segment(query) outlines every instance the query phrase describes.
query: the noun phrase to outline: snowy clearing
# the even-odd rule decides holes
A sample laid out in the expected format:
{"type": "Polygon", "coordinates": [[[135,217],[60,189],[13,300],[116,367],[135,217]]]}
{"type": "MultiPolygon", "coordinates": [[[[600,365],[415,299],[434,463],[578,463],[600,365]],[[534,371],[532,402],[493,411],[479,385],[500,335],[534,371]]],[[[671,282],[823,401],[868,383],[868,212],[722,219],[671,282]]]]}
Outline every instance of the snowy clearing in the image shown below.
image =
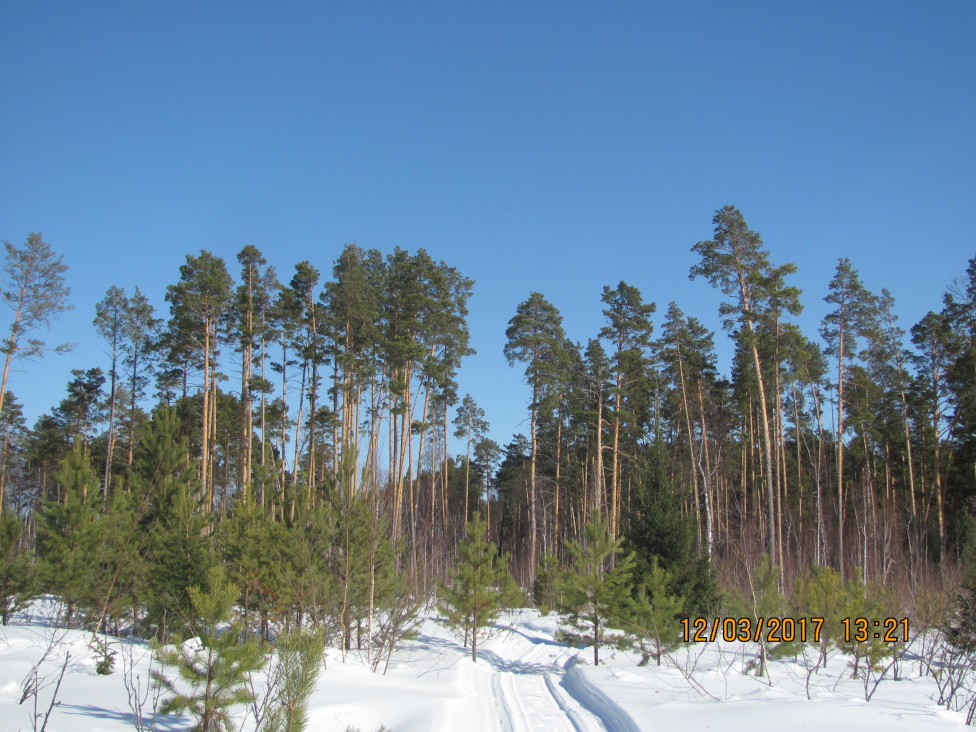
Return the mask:
{"type": "MultiPolygon", "coordinates": [[[[900,664],[898,681],[886,676],[868,703],[863,679],[852,679],[848,659],[835,652],[827,670],[809,676],[801,659],[772,660],[768,679],[742,673],[755,654],[755,647],[738,643],[697,644],[682,648],[659,666],[639,667],[637,654],[606,650],[600,668],[589,664],[590,653],[554,641],[558,618],[524,610],[506,614],[479,650],[479,661],[473,664],[468,650],[433,616],[423,621],[420,637],[393,654],[387,675],[372,674],[366,660],[351,652],[343,663],[339,651],[329,650],[310,704],[309,730],[344,732],[349,728],[373,732],[382,725],[394,732],[450,731],[511,732],[558,730],[628,732],[636,730],[771,730],[776,729],[943,730],[964,728],[964,716],[935,705],[936,685],[909,653],[900,664]]],[[[151,653],[146,642],[109,639],[119,653],[114,674],[98,676],[89,633],[55,629],[35,606],[35,617],[18,619],[0,631],[0,732],[35,729],[30,718],[39,713],[36,729],[42,728],[61,668],[66,670],[47,727],[48,732],[112,732],[134,728],[135,717],[126,688],[124,668],[131,659],[130,687],[136,682],[145,690],[151,653]],[[50,648],[38,671],[39,692],[21,704],[25,680],[50,648]]],[[[166,732],[190,728],[189,717],[159,716],[154,728],[166,732]]],[[[253,730],[253,716],[243,706],[236,717],[241,730],[253,730]]],[[[148,729],[151,701],[141,710],[148,729]]]]}

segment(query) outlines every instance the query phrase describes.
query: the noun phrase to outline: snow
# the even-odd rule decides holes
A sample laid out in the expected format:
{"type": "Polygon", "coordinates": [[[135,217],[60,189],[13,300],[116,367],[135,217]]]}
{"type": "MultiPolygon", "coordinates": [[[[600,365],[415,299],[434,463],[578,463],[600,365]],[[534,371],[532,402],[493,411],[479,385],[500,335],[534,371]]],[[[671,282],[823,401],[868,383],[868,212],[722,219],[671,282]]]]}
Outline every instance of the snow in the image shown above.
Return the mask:
{"type": "MultiPolygon", "coordinates": [[[[864,679],[852,679],[849,659],[835,651],[827,668],[809,676],[802,659],[771,660],[768,678],[743,672],[757,650],[748,643],[695,644],[680,648],[658,666],[638,667],[636,654],[603,649],[599,668],[589,664],[593,653],[554,641],[558,618],[523,609],[504,616],[480,647],[478,663],[435,616],[424,619],[419,637],[393,654],[387,675],[372,672],[366,660],[353,651],[343,660],[338,650],[329,649],[310,706],[308,730],[345,732],[348,727],[374,732],[382,725],[394,732],[514,732],[557,730],[632,732],[640,730],[801,730],[856,729],[862,732],[889,730],[950,730],[964,727],[964,716],[935,705],[936,684],[908,654],[900,666],[900,679],[884,678],[869,702],[865,700],[864,679]]],[[[123,658],[133,666],[128,679],[146,689],[151,651],[145,641],[108,638],[112,648],[119,651],[114,674],[98,676],[90,632],[58,629],[52,621],[54,605],[39,603],[32,608],[33,617],[19,617],[0,631],[0,731],[31,730],[34,698],[19,703],[33,666],[46,655],[36,674],[43,684],[37,695],[38,730],[49,707],[58,675],[68,655],[64,677],[46,729],[50,732],[112,732],[133,729],[135,720],[126,688],[123,658]]],[[[167,732],[190,728],[188,717],[160,716],[155,728],[167,732]]],[[[236,717],[241,730],[253,731],[253,718],[242,706],[236,717]]],[[[151,703],[142,710],[147,724],[151,703]]]]}

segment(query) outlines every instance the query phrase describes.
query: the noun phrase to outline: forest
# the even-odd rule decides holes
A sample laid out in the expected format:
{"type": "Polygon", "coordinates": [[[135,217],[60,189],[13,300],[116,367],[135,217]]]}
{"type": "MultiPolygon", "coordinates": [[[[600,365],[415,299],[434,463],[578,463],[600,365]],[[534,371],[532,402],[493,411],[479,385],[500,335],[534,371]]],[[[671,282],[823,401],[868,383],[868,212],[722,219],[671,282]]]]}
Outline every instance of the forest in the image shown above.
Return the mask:
{"type": "Polygon", "coordinates": [[[458,391],[457,374],[472,351],[466,317],[476,281],[422,250],[383,252],[347,244],[332,263],[304,261],[278,273],[255,246],[244,246],[231,263],[207,251],[187,255],[159,313],[134,282],[110,288],[91,317],[107,359],[75,369],[60,403],[29,426],[17,395],[18,365],[62,348],[42,339],[70,301],[70,273],[54,247],[38,233],[6,246],[0,286],[7,309],[0,390],[0,608],[4,624],[41,594],[59,597],[65,626],[168,640],[186,638],[221,619],[204,615],[200,599],[205,590],[237,607],[244,636],[270,641],[281,629],[313,627],[342,650],[366,647],[381,660],[406,636],[419,605],[439,601],[477,655],[478,633],[500,603],[561,610],[597,656],[603,625],[635,631],[658,664],[682,617],[828,614],[818,604],[830,586],[863,603],[836,606],[834,615],[912,618],[912,628],[944,627],[961,649],[976,632],[970,573],[976,541],[976,257],[942,293],[942,307],[913,324],[899,324],[894,293],[867,290],[854,263],[842,258],[826,288],[829,311],[815,334],[796,325],[805,295],[790,283],[796,265],[778,260],[734,206],[715,211],[712,240],[688,243],[696,259],[688,275],[724,298],[712,324],[685,315],[678,303],[655,304],[625,280],[603,287],[603,327],[584,344],[568,339],[559,310],[540,292],[527,293],[508,322],[504,355],[529,386],[526,431],[502,446],[490,438],[485,408],[458,391]],[[721,329],[735,346],[731,370],[720,374],[715,343],[721,329]]]}

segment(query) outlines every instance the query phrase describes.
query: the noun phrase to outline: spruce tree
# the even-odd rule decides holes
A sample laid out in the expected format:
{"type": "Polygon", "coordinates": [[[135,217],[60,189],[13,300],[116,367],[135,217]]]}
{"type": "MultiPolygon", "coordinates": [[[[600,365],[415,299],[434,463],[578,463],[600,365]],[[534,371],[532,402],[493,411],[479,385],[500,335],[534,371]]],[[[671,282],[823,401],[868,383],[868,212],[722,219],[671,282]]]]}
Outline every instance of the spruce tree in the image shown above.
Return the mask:
{"type": "Polygon", "coordinates": [[[440,612],[445,613],[448,627],[464,631],[465,643],[470,636],[472,661],[477,661],[477,644],[482,628],[490,625],[504,608],[511,607],[520,599],[520,593],[509,571],[507,554],[498,558],[494,545],[486,539],[486,522],[475,514],[465,525],[465,536],[458,548],[458,561],[450,581],[441,587],[441,597],[440,612]]]}
{"type": "Polygon", "coordinates": [[[561,611],[570,627],[559,635],[572,643],[593,645],[594,665],[599,665],[599,649],[607,640],[605,633],[607,627],[625,628],[630,611],[629,583],[634,561],[633,554],[627,554],[610,570],[613,559],[621,550],[622,538],[614,540],[609,536],[609,523],[596,511],[591,521],[585,525],[583,541],[574,541],[567,544],[567,549],[572,559],[571,567],[563,574],[561,611]]]}
{"type": "Polygon", "coordinates": [[[219,627],[230,618],[232,606],[239,593],[238,588],[228,581],[222,569],[216,568],[209,573],[207,590],[195,585],[188,589],[194,614],[201,627],[200,637],[189,640],[178,647],[157,648],[156,655],[161,665],[176,666],[179,681],[167,678],[161,671],[153,671],[153,680],[169,695],[159,707],[163,714],[188,712],[197,720],[192,732],[233,732],[234,726],[230,712],[232,706],[254,701],[245,684],[248,674],[262,668],[265,662],[264,650],[257,640],[240,641],[240,626],[233,624],[224,630],[219,627]],[[180,689],[184,686],[189,686],[188,692],[180,689]]]}
{"type": "Polygon", "coordinates": [[[694,552],[695,529],[692,518],[682,509],[682,495],[673,487],[663,447],[653,446],[646,449],[637,477],[623,549],[635,555],[635,585],[647,584],[655,561],[669,573],[670,593],[685,599],[685,612],[702,616],[710,615],[718,603],[718,590],[709,559],[698,559],[694,552]]]}

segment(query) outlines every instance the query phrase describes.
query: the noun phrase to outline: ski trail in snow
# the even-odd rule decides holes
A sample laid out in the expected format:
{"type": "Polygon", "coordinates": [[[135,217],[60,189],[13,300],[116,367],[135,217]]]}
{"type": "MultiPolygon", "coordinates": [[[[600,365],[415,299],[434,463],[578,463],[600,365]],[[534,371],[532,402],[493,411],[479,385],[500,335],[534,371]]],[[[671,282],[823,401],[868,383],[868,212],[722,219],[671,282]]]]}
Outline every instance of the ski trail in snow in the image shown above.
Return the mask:
{"type": "Polygon", "coordinates": [[[591,684],[576,666],[572,658],[566,665],[566,672],[562,679],[561,685],[582,707],[595,716],[601,721],[605,729],[611,732],[641,732],[632,718],[603,692],[591,684]]]}
{"type": "Polygon", "coordinates": [[[495,714],[495,720],[498,725],[497,729],[501,732],[516,732],[512,725],[513,715],[511,707],[507,696],[501,687],[501,675],[496,673],[491,673],[490,680],[492,703],[491,707],[495,714]]]}
{"type": "MultiPolygon", "coordinates": [[[[500,732],[597,732],[613,728],[605,726],[600,715],[595,713],[575,699],[571,690],[559,684],[564,672],[557,660],[565,653],[565,647],[544,636],[533,636],[517,628],[511,628],[484,647],[479,655],[487,662],[481,672],[489,675],[490,698],[488,711],[496,716],[496,728],[500,732]]],[[[633,728],[619,727],[623,731],[633,728]]]]}
{"type": "MultiPolygon", "coordinates": [[[[566,698],[566,694],[561,691],[556,683],[552,674],[545,674],[545,681],[550,693],[563,711],[577,732],[586,732],[594,728],[593,723],[589,721],[584,712],[578,711],[576,708],[581,706],[577,700],[573,699],[571,700],[566,698]]],[[[605,729],[604,725],[600,724],[598,728],[605,729]]]]}

